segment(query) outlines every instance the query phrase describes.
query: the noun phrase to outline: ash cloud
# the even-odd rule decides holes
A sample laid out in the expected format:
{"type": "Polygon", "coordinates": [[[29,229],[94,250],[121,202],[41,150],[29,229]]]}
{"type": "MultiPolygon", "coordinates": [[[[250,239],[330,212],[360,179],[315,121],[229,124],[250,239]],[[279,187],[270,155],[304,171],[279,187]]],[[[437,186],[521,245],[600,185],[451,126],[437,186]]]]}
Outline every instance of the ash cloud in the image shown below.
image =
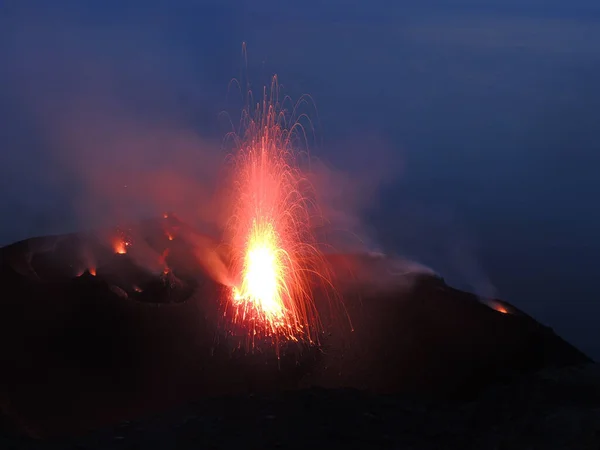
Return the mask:
{"type": "Polygon", "coordinates": [[[435,271],[415,260],[408,259],[403,254],[389,253],[377,225],[369,217],[372,211],[384,206],[380,197],[387,187],[403,176],[404,158],[378,134],[370,133],[357,138],[340,141],[326,148],[327,154],[339,156],[329,163],[324,159],[315,158],[311,162],[311,180],[320,210],[314,225],[317,237],[323,244],[324,251],[331,254],[337,288],[342,292],[361,292],[368,295],[376,292],[410,290],[419,275],[436,275],[435,271]]]}
{"type": "MultiPolygon", "coordinates": [[[[317,230],[327,244],[325,249],[334,253],[358,253],[368,255],[352,263],[354,282],[368,282],[376,289],[411,288],[414,277],[424,274],[441,276],[454,287],[472,291],[483,299],[496,298],[497,292],[478,258],[480,247],[475,233],[453,207],[424,197],[404,182],[405,172],[411,170],[405,156],[383,139],[381,134],[368,134],[345,142],[338,142],[334,148],[327,148],[329,154],[338,155],[330,165],[319,159],[314,160],[312,166],[312,180],[325,220],[318,223],[317,230]]],[[[422,191],[431,194],[431,187],[424,186],[422,191]]]]}
{"type": "MultiPolygon", "coordinates": [[[[20,223],[37,216],[38,220],[33,234],[68,231],[72,229],[103,227],[146,216],[156,216],[167,210],[176,210],[180,216],[193,222],[216,226],[218,221],[212,194],[223,157],[218,136],[200,136],[199,127],[211,114],[202,93],[211,91],[210,81],[187,66],[182,55],[160,43],[151,31],[140,29],[79,27],[57,19],[51,27],[48,20],[20,22],[18,26],[2,32],[8,43],[3,50],[4,82],[3,96],[8,100],[6,128],[12,127],[5,140],[2,165],[4,172],[17,172],[5,179],[9,197],[18,196],[19,211],[6,200],[8,222],[20,223]]],[[[3,239],[28,237],[9,232],[3,239]]]]}
{"type": "Polygon", "coordinates": [[[371,134],[340,141],[325,146],[326,153],[323,158],[316,157],[311,160],[310,180],[316,194],[317,200],[323,220],[319,221],[315,224],[318,234],[323,236],[333,251],[344,252],[365,252],[381,250],[375,231],[365,218],[369,210],[377,204],[380,192],[388,183],[401,175],[402,168],[401,159],[397,156],[391,157],[392,148],[379,135],[371,134]],[[329,161],[326,155],[339,155],[329,161]]]}
{"type": "MultiPolygon", "coordinates": [[[[0,157],[4,197],[0,205],[5,221],[0,239],[3,244],[30,236],[112,226],[142,217],[160,216],[164,211],[175,211],[185,221],[217,234],[222,230],[227,212],[217,194],[223,167],[222,137],[225,130],[219,127],[217,104],[226,98],[228,80],[224,77],[217,85],[210,74],[213,61],[204,70],[191,66],[194,56],[169,44],[158,31],[148,26],[77,26],[70,20],[54,17],[18,21],[18,26],[2,27],[2,65],[3,135],[5,150],[0,157]]],[[[377,133],[358,135],[355,129],[344,139],[327,140],[327,132],[318,129],[326,143],[311,147],[311,178],[325,222],[315,224],[321,240],[334,252],[378,252],[387,249],[380,228],[368,217],[372,210],[382,207],[381,191],[403,175],[403,157],[377,133]]],[[[426,243],[430,236],[419,236],[426,243]]],[[[255,80],[255,87],[265,80],[255,80]]]]}

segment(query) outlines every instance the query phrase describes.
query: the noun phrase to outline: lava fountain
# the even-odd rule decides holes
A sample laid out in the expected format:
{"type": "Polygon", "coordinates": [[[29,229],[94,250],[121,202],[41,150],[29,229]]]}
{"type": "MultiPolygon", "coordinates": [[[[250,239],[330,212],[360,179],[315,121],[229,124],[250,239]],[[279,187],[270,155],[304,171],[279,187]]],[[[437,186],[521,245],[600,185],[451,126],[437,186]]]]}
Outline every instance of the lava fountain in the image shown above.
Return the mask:
{"type": "Polygon", "coordinates": [[[318,211],[311,186],[299,166],[299,157],[302,153],[294,150],[294,143],[305,137],[305,129],[295,118],[295,107],[289,114],[280,102],[278,81],[274,76],[270,89],[264,88],[262,100],[253,108],[248,106],[243,112],[240,132],[229,134],[235,147],[231,159],[233,172],[233,213],[227,227],[227,241],[231,248],[231,272],[233,280],[224,315],[234,324],[243,326],[252,347],[256,338],[270,338],[277,342],[284,340],[312,342],[318,341],[320,324],[313,296],[315,282],[331,286],[329,272],[311,231],[311,223],[318,211]]]}

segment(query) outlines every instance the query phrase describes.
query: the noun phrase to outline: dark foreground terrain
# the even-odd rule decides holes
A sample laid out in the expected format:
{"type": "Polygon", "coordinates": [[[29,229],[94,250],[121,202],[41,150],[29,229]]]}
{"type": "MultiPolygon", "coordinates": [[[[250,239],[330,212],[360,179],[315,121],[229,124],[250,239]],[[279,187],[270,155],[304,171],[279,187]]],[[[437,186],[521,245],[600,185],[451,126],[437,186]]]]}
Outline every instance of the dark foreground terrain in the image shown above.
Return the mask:
{"type": "Polygon", "coordinates": [[[200,449],[276,448],[283,449],[332,448],[459,449],[549,449],[600,449],[600,369],[593,364],[566,369],[547,371],[515,379],[489,387],[474,400],[465,402],[425,402],[396,395],[376,395],[354,390],[311,389],[269,395],[225,397],[208,399],[162,414],[122,423],[116,427],[100,430],[77,438],[53,440],[42,442],[24,438],[0,438],[0,448],[25,450],[76,449],[145,449],[149,450],[200,449]]]}
{"type": "Polygon", "coordinates": [[[243,337],[223,326],[222,307],[229,297],[225,257],[213,240],[167,214],[163,219],[151,220],[115,230],[30,239],[0,249],[0,422],[5,436],[0,448],[216,448],[317,447],[486,448],[586,448],[598,441],[598,374],[588,357],[522,311],[498,299],[483,299],[447,286],[441,278],[411,263],[370,255],[328,255],[328,262],[343,305],[315,290],[314,298],[323,326],[318,345],[283,345],[278,359],[272,346],[258,344],[249,352],[243,337]]]}

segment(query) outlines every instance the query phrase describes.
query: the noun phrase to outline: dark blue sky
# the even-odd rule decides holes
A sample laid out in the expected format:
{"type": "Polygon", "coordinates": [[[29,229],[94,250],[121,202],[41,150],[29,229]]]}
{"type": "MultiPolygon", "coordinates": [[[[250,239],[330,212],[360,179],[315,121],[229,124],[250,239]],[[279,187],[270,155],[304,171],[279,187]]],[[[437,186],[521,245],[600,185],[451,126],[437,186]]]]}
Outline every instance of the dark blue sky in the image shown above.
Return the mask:
{"type": "MultiPolygon", "coordinates": [[[[96,223],[96,216],[113,201],[114,185],[134,179],[146,190],[184,170],[186,181],[176,190],[180,203],[203,202],[205,193],[189,194],[190,185],[211,175],[209,162],[190,169],[191,154],[205,159],[224,131],[217,115],[226,104],[227,82],[241,72],[241,41],[248,42],[250,73],[258,87],[276,72],[290,96],[311,93],[318,107],[320,144],[312,150],[327,163],[346,172],[350,180],[369,178],[368,202],[362,199],[360,215],[373,243],[388,251],[413,256],[440,271],[454,284],[485,294],[494,293],[518,305],[593,355],[600,358],[600,301],[594,281],[600,244],[600,211],[597,199],[600,187],[600,7],[596,1],[522,0],[423,1],[419,2],[334,0],[325,2],[233,1],[18,1],[3,2],[0,18],[0,182],[1,244],[36,234],[66,230],[96,223]],[[148,179],[139,173],[158,167],[167,159],[173,172],[148,179]]],[[[172,196],[160,201],[170,205],[172,196]]]]}

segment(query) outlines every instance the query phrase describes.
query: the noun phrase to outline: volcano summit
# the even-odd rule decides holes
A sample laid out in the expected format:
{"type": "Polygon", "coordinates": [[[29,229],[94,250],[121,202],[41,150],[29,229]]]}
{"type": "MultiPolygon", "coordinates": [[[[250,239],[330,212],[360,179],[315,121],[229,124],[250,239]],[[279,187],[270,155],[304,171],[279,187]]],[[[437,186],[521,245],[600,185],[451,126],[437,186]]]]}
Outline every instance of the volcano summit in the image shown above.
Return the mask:
{"type": "Polygon", "coordinates": [[[33,238],[0,248],[0,335],[0,403],[5,421],[20,432],[36,436],[72,435],[208,396],[272,392],[312,387],[341,388],[442,399],[473,397],[488,385],[515,374],[588,362],[588,358],[546,327],[508,303],[497,300],[484,304],[474,295],[451,288],[437,275],[413,265],[412,271],[394,271],[394,262],[381,255],[351,254],[325,254],[336,290],[342,299],[339,306],[317,288],[311,294],[322,325],[318,341],[288,341],[276,353],[270,341],[257,341],[250,348],[232,328],[223,327],[222,302],[229,300],[230,288],[222,283],[227,257],[214,239],[196,231],[173,215],[99,232],[33,238]]]}

